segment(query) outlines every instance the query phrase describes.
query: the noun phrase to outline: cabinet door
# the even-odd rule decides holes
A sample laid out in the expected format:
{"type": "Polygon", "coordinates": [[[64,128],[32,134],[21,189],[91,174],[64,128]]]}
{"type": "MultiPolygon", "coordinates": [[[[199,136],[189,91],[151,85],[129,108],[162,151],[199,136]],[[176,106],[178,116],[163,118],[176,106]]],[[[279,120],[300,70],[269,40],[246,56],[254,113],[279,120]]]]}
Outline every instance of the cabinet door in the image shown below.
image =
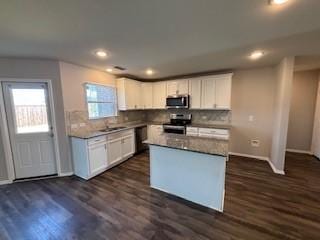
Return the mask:
{"type": "Polygon", "coordinates": [[[137,81],[134,81],[134,87],[133,91],[134,97],[134,108],[136,109],[140,109],[144,108],[142,106],[142,101],[141,86],[141,82],[137,81]]]}
{"type": "Polygon", "coordinates": [[[219,109],[231,109],[231,89],[232,81],[231,77],[224,77],[220,79],[217,79],[216,82],[216,108],[219,109]]]}
{"type": "Polygon", "coordinates": [[[178,94],[178,81],[168,81],[167,84],[167,96],[173,96],[178,94]]]}
{"type": "Polygon", "coordinates": [[[142,83],[141,89],[142,103],[142,108],[145,109],[151,109],[153,105],[152,103],[153,101],[152,83],[142,83]]]}
{"type": "Polygon", "coordinates": [[[124,158],[124,159],[129,157],[135,153],[135,148],[134,135],[130,135],[125,137],[122,139],[122,158],[124,158]]]}
{"type": "Polygon", "coordinates": [[[167,83],[165,82],[155,82],[153,86],[153,108],[158,109],[164,109],[166,105],[166,93],[167,83]]]}
{"type": "Polygon", "coordinates": [[[215,86],[216,88],[216,82],[215,78],[209,78],[211,77],[203,79],[202,78],[201,103],[201,108],[204,109],[214,109],[216,105],[215,97],[216,99],[216,91],[215,86]]]}
{"type": "Polygon", "coordinates": [[[126,80],[125,85],[126,83],[125,92],[126,98],[126,102],[127,110],[131,110],[136,108],[137,101],[136,98],[136,85],[135,81],[131,80],[126,80]]]}
{"type": "Polygon", "coordinates": [[[117,86],[117,91],[118,105],[118,109],[121,110],[127,110],[126,99],[125,83],[125,79],[124,78],[120,78],[116,80],[117,86]]]}
{"type": "Polygon", "coordinates": [[[185,95],[189,94],[189,91],[188,80],[179,80],[178,83],[178,94],[181,95],[185,95]]]}
{"type": "Polygon", "coordinates": [[[172,80],[167,82],[167,94],[168,96],[177,95],[185,95],[189,93],[188,80],[172,80]]]}
{"type": "Polygon", "coordinates": [[[193,109],[200,109],[201,107],[201,80],[199,79],[192,79],[190,80],[189,81],[190,100],[190,108],[193,109]]]}
{"type": "Polygon", "coordinates": [[[98,174],[101,172],[106,169],[108,165],[107,152],[107,148],[106,143],[102,144],[99,144],[90,146],[89,149],[88,153],[89,155],[89,163],[90,171],[89,169],[90,175],[93,175],[98,174]]]}
{"type": "Polygon", "coordinates": [[[118,139],[110,140],[108,143],[108,148],[107,146],[108,152],[108,159],[109,165],[110,165],[122,160],[122,139],[120,138],[118,139]]]}

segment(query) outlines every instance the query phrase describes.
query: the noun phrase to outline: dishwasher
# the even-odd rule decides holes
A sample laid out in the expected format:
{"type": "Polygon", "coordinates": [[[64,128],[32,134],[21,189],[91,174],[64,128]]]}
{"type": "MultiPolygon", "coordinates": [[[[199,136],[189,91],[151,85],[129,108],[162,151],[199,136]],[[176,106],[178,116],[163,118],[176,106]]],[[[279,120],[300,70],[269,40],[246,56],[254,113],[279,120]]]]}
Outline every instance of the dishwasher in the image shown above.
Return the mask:
{"type": "Polygon", "coordinates": [[[147,140],[147,126],[143,126],[135,128],[136,147],[136,153],[140,153],[148,149],[148,145],[142,142],[146,140],[147,140]]]}

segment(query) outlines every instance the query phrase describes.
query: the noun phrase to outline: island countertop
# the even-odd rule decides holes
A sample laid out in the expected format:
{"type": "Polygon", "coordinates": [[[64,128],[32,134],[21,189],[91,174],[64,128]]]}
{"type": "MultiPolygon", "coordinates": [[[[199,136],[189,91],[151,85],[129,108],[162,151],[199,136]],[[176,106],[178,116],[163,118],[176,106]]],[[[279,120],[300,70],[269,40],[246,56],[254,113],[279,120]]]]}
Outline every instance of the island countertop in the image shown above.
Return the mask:
{"type": "Polygon", "coordinates": [[[162,133],[162,134],[148,138],[144,143],[148,144],[183,150],[196,152],[213,155],[217,155],[227,157],[228,153],[229,141],[220,139],[198,137],[166,133],[162,133]]]}

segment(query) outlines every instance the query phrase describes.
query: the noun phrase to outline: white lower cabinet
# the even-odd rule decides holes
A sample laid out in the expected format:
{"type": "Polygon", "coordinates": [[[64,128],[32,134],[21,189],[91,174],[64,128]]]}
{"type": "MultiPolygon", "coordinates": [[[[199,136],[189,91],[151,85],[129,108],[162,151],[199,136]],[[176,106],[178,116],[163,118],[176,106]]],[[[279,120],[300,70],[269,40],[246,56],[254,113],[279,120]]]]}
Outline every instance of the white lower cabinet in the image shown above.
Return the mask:
{"type": "Polygon", "coordinates": [[[108,161],[110,165],[120,161],[122,160],[122,152],[121,150],[122,140],[121,138],[109,141],[108,142],[108,161]]]}
{"type": "Polygon", "coordinates": [[[134,135],[130,135],[125,137],[122,139],[122,158],[127,158],[133,155],[135,152],[134,135]]]}
{"type": "Polygon", "coordinates": [[[100,173],[106,169],[108,165],[107,156],[107,146],[105,141],[104,143],[100,144],[92,145],[94,146],[89,146],[88,150],[89,164],[90,165],[89,168],[90,175],[95,175],[100,173]]]}
{"type": "Polygon", "coordinates": [[[109,134],[104,136],[97,137],[89,139],[82,139],[73,137],[71,138],[72,146],[72,152],[74,168],[74,173],[78,176],[87,180],[124,161],[131,157],[135,152],[135,140],[134,129],[131,129],[109,134]]]}

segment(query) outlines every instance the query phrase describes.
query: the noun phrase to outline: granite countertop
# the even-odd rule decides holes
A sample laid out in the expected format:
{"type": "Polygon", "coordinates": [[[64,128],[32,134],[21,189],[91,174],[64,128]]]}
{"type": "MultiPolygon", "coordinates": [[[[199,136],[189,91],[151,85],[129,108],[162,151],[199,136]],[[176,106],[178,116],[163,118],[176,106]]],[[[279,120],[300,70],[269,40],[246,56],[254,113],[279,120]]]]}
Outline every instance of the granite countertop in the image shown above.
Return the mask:
{"type": "Polygon", "coordinates": [[[148,125],[161,125],[164,123],[156,122],[136,122],[132,123],[118,124],[111,127],[110,127],[112,130],[112,127],[122,127],[124,128],[109,131],[105,132],[102,129],[101,131],[97,130],[92,131],[92,130],[83,129],[79,129],[74,132],[68,134],[69,137],[73,137],[83,139],[88,139],[92,138],[106,135],[118,132],[135,128],[148,125]]]}
{"type": "Polygon", "coordinates": [[[191,123],[193,124],[188,125],[188,127],[206,128],[210,128],[225,129],[229,130],[233,127],[232,126],[231,124],[200,124],[194,123],[196,124],[191,123]]]}
{"type": "Polygon", "coordinates": [[[229,144],[228,140],[215,139],[209,138],[202,138],[198,137],[174,134],[162,133],[162,134],[155,136],[149,138],[148,140],[144,141],[144,143],[171,148],[208,154],[215,155],[224,156],[224,157],[228,156],[228,150],[229,144]]]}

